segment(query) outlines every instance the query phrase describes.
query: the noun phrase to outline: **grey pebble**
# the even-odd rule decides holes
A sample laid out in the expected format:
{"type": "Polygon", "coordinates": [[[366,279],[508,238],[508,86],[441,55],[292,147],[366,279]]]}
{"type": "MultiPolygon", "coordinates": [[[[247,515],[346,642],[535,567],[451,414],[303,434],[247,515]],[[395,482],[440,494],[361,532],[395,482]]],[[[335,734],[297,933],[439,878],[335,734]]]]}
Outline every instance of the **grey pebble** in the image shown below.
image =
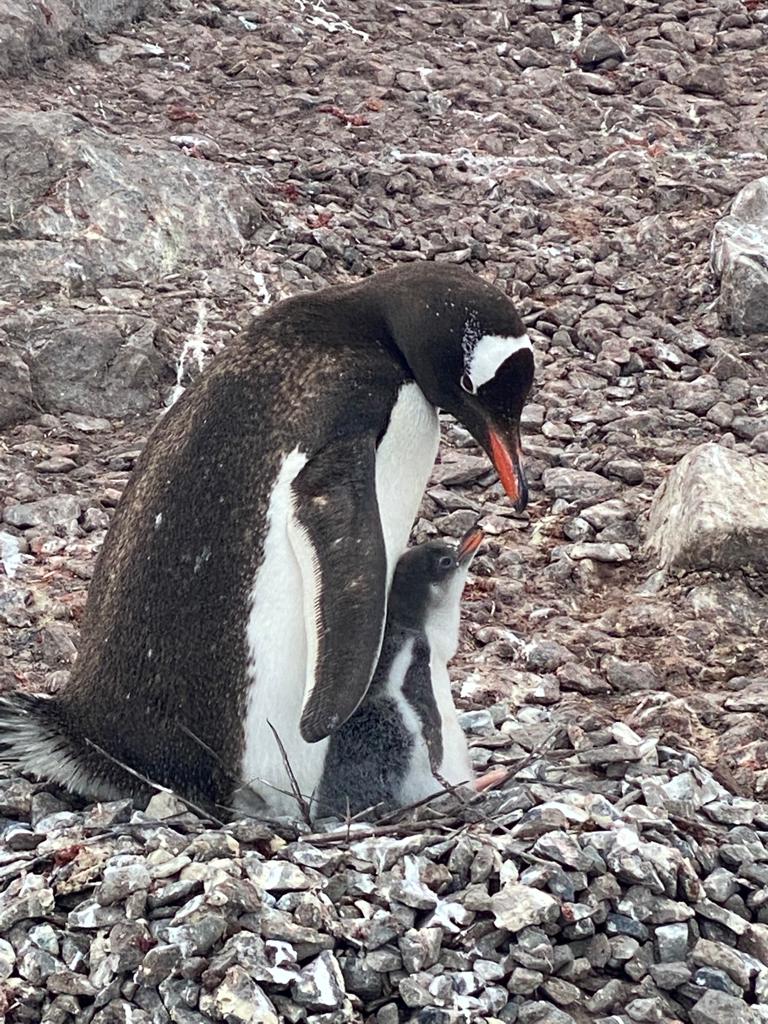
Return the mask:
{"type": "Polygon", "coordinates": [[[693,1024],[750,1024],[752,1020],[751,1012],[744,1000],[716,990],[708,989],[690,1010],[690,1019],[693,1024]]]}

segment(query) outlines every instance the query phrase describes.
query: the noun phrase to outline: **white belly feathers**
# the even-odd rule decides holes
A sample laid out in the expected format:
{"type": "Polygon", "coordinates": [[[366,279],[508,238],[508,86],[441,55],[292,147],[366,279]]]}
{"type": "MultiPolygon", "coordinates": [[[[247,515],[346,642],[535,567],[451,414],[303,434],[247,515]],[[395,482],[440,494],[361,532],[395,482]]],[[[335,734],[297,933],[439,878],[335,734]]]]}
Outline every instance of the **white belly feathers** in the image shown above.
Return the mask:
{"type": "MultiPolygon", "coordinates": [[[[285,457],[275,482],[268,509],[263,560],[253,584],[247,630],[249,690],[247,697],[244,752],[241,771],[242,787],[234,802],[239,810],[253,809],[253,791],[266,802],[269,813],[295,815],[298,810],[270,722],[280,737],[302,793],[310,799],[321,777],[328,740],[307,744],[298,733],[309,658],[315,646],[310,632],[315,626],[305,618],[314,601],[314,594],[305,591],[315,585],[306,567],[322,560],[322,551],[300,551],[301,565],[294,550],[298,527],[294,520],[291,484],[309,458],[297,447],[285,457]]],[[[414,381],[401,385],[386,431],[377,449],[375,485],[386,550],[389,585],[397,560],[405,547],[440,444],[438,415],[414,381]]]]}
{"type": "Polygon", "coordinates": [[[245,724],[245,746],[241,773],[243,790],[235,801],[237,807],[244,810],[250,805],[246,796],[249,789],[258,794],[275,814],[296,814],[297,806],[290,794],[290,782],[282,764],[282,756],[269,723],[279,734],[302,791],[312,793],[312,760],[322,765],[326,743],[306,744],[298,732],[306,678],[307,640],[304,585],[301,570],[289,538],[293,501],[291,483],[307,463],[307,456],[295,448],[285,459],[275,482],[269,505],[263,561],[254,580],[247,631],[249,688],[245,724]]]}
{"type": "Polygon", "coordinates": [[[392,412],[387,430],[378,448],[376,458],[376,491],[387,554],[388,582],[390,582],[397,562],[407,545],[409,536],[436,457],[440,439],[438,414],[414,381],[402,385],[392,412]]]}

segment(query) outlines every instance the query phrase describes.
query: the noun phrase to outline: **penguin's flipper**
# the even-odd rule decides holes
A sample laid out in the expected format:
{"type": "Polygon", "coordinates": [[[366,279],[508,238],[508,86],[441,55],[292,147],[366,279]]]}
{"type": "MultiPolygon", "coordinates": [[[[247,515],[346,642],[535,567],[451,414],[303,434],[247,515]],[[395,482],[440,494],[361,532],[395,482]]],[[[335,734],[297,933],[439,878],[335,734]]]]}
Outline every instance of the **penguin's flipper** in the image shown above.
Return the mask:
{"type": "Polygon", "coordinates": [[[378,659],[385,624],[387,563],[375,484],[375,442],[360,436],[338,440],[312,457],[293,481],[293,514],[289,528],[290,541],[302,573],[307,637],[307,672],[300,732],[308,743],[325,738],[351,716],[365,695],[378,659]]]}
{"type": "Polygon", "coordinates": [[[428,749],[430,765],[435,772],[439,770],[443,757],[442,719],[435,695],[431,667],[431,649],[425,636],[418,634],[414,640],[411,655],[411,662],[404,677],[402,694],[417,716],[421,725],[422,735],[428,749]]]}

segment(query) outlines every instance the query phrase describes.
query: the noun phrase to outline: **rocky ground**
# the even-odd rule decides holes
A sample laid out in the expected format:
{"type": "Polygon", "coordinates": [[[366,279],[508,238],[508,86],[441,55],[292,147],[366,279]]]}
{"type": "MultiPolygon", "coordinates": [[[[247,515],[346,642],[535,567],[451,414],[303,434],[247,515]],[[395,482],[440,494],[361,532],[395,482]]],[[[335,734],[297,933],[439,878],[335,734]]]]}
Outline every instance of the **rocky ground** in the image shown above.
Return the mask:
{"type": "MultiPolygon", "coordinates": [[[[451,423],[415,535],[459,535],[480,516],[489,538],[466,597],[463,645],[453,671],[479,767],[503,761],[524,774],[488,800],[513,800],[503,813],[495,804],[448,842],[443,824],[395,854],[284,855],[300,871],[289,885],[249,863],[277,852],[274,837],[194,838],[199,825],[127,827],[120,848],[139,880],[102,902],[101,856],[80,888],[59,888],[61,867],[92,849],[94,831],[129,819],[126,808],[68,814],[45,790],[4,796],[0,813],[27,824],[9,844],[4,878],[32,869],[20,884],[35,911],[0,913],[11,946],[0,950],[0,973],[64,1001],[44,1020],[120,1020],[121,987],[143,942],[176,947],[178,957],[199,954],[162,930],[183,899],[219,889],[223,875],[193,865],[225,861],[218,870],[274,895],[281,914],[334,939],[330,946],[262,928],[271,974],[213,936],[184,993],[133,1004],[137,1021],[312,1019],[445,1019],[448,1012],[531,1022],[760,1019],[764,982],[762,924],[765,810],[751,800],[768,796],[768,589],[764,556],[768,515],[768,278],[767,271],[768,8],[758,0],[653,0],[413,2],[307,0],[81,3],[0,2],[0,351],[0,686],[51,689],[66,682],[94,557],[140,447],[163,408],[265,303],[410,259],[463,263],[513,294],[537,347],[537,385],[524,419],[531,506],[523,516],[512,515],[491,469],[462,429],[451,423]],[[383,893],[403,929],[340,949],[322,902],[369,905],[371,871],[405,873],[404,855],[438,902],[457,890],[469,919],[434,923],[435,907],[383,893]],[[574,789],[548,823],[571,852],[516,847],[520,819],[574,789]],[[662,856],[654,843],[693,859],[670,880],[605,861],[614,838],[645,864],[662,856]],[[499,894],[522,880],[547,897],[520,930],[498,918],[499,894]],[[591,783],[561,764],[583,745],[623,749],[591,783]],[[118,916],[73,928],[66,954],[56,934],[84,893],[118,916]],[[99,1007],[78,980],[50,983],[58,967],[20,966],[32,944],[109,996],[99,1007]],[[336,1003],[293,993],[295,956],[334,988],[336,1003]],[[695,519],[713,494],[732,498],[727,544],[706,540],[714,517],[695,519]],[[486,968],[511,934],[555,949],[486,968]],[[675,507],[652,501],[671,468],[700,445],[713,442],[669,487],[675,507]],[[107,927],[123,929],[133,953],[105,968],[107,927]],[[683,946],[663,955],[659,929],[688,925],[683,946]],[[525,866],[554,863],[573,876],[565,888],[525,866]],[[588,881],[610,876],[587,914],[576,910],[588,881]],[[413,959],[405,936],[423,925],[434,945],[413,959]],[[244,1016],[254,986],[278,1009],[244,1016]],[[55,810],[72,831],[41,847],[55,810]],[[643,886],[657,902],[640,912],[626,892],[643,886]],[[672,788],[664,799],[649,797],[644,775],[672,788]],[[159,869],[161,849],[190,861],[159,869]],[[642,803],[651,817],[626,822],[626,811],[642,803]],[[219,989],[223,977],[241,979],[245,992],[219,989]],[[337,884],[334,869],[343,862],[356,878],[337,884]],[[388,981],[349,978],[359,966],[388,981]],[[569,943],[578,971],[555,950],[569,943]],[[495,989],[487,1004],[460,1003],[495,989]],[[367,952],[347,970],[349,948],[367,952]],[[652,964],[677,964],[659,980],[652,964]],[[702,899],[726,908],[708,917],[702,899]],[[685,909],[659,910],[665,897],[685,909]]],[[[254,912],[238,888],[235,919],[254,912]]]]}
{"type": "Polygon", "coordinates": [[[557,712],[544,724],[530,707],[511,722],[504,707],[468,713],[465,723],[482,757],[515,767],[506,787],[462,803],[447,796],[405,816],[324,828],[242,821],[220,829],[195,817],[167,793],[155,795],[143,812],[123,800],[84,809],[22,779],[0,785],[0,812],[9,818],[0,862],[0,1009],[10,1021],[112,1024],[247,1024],[371,1022],[569,1024],[676,1024],[760,1024],[768,1019],[768,813],[764,805],[733,796],[691,757],[639,736],[622,723],[604,729],[557,712]]]}

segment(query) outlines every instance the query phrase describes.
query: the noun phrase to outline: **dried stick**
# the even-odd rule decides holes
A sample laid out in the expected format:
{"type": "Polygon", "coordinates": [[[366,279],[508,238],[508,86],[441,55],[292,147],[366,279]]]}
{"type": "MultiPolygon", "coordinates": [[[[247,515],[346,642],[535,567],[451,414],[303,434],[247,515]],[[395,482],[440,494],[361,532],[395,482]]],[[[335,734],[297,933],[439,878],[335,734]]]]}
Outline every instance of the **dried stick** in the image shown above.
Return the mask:
{"type": "Polygon", "coordinates": [[[281,754],[284,766],[288,774],[291,787],[292,793],[300,809],[305,824],[311,828],[312,822],[310,811],[310,807],[300,789],[288,757],[285,748],[277,731],[270,721],[266,720],[273,734],[281,754]]]}
{"type": "Polygon", "coordinates": [[[233,781],[238,781],[235,776],[231,773],[222,760],[219,754],[212,748],[186,725],[182,722],[175,722],[177,727],[192,739],[208,753],[209,753],[228,777],[233,781]]]}
{"type": "Polygon", "coordinates": [[[211,821],[222,828],[225,824],[209,812],[177,793],[172,789],[157,783],[141,773],[120,761],[95,742],[86,737],[86,743],[112,763],[123,770],[146,786],[156,791],[172,795],[203,819],[211,821]]]}
{"type": "MultiPolygon", "coordinates": [[[[292,791],[285,790],[257,776],[242,781],[229,770],[216,752],[186,725],[179,723],[179,728],[204,749],[214,758],[227,776],[234,783],[239,783],[233,791],[233,795],[244,789],[251,789],[252,782],[258,782],[283,795],[297,797],[296,793],[305,802],[313,800],[321,806],[328,806],[318,801],[314,795],[308,798],[306,794],[301,793],[299,789],[282,745],[272,725],[268,723],[275,734],[292,784],[292,791]]],[[[238,813],[237,809],[223,804],[215,804],[220,808],[231,813],[238,813]]],[[[270,821],[268,817],[258,817],[258,820],[270,821]]],[[[305,823],[311,826],[311,821],[305,823]]]]}
{"type": "MultiPolygon", "coordinates": [[[[442,826],[447,827],[447,820],[442,824],[439,819],[433,819],[428,821],[376,826],[353,833],[350,838],[354,841],[362,839],[372,838],[392,835],[404,837],[410,834],[423,832],[442,826]]],[[[318,846],[329,845],[340,842],[348,842],[348,829],[345,827],[334,832],[313,834],[303,837],[304,841],[311,843],[318,846]]]]}
{"type": "MultiPolygon", "coordinates": [[[[450,785],[446,784],[444,788],[439,789],[429,795],[404,806],[396,808],[375,821],[373,825],[384,825],[409,812],[417,809],[431,802],[444,795],[452,793],[462,784],[450,785]]],[[[362,815],[366,814],[371,809],[366,809],[366,811],[361,812],[352,819],[353,822],[360,819],[362,815]]],[[[374,805],[374,808],[380,805],[374,805]]]]}

